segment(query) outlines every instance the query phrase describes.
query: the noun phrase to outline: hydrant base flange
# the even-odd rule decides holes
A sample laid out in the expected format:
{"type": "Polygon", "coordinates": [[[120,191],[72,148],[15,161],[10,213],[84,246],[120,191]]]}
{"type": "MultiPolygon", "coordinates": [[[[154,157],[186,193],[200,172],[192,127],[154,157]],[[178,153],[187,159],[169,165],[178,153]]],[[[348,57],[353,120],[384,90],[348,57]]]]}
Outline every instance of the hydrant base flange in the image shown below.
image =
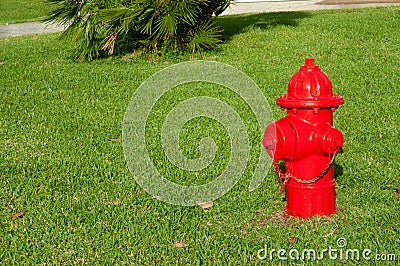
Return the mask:
{"type": "Polygon", "coordinates": [[[294,188],[288,185],[286,188],[287,202],[286,210],[289,215],[302,218],[308,218],[317,215],[322,215],[320,216],[335,214],[335,191],[334,187],[323,189],[314,189],[316,188],[309,189],[301,188],[300,194],[298,188],[294,188]]]}

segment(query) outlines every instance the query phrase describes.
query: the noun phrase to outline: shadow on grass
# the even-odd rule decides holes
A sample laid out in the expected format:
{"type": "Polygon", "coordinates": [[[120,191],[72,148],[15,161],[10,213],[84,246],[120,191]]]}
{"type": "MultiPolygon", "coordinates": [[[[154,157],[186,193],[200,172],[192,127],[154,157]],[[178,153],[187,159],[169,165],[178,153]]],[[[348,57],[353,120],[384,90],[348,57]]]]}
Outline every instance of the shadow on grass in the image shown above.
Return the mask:
{"type": "Polygon", "coordinates": [[[341,176],[343,175],[343,167],[341,165],[334,163],[334,178],[336,179],[341,176]]]}
{"type": "Polygon", "coordinates": [[[245,32],[253,28],[268,29],[281,25],[286,26],[292,26],[294,27],[298,25],[299,20],[312,16],[310,12],[273,12],[271,13],[249,14],[240,15],[236,15],[222,16],[218,18],[218,25],[220,25],[223,30],[222,36],[222,40],[226,41],[231,39],[234,35],[245,32]]]}

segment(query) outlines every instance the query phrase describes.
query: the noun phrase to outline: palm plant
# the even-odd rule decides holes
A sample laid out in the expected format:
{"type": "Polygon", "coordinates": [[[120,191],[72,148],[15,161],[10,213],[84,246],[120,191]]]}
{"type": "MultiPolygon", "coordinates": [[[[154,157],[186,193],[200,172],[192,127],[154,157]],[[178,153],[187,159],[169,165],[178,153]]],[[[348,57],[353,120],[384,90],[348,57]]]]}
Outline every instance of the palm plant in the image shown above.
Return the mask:
{"type": "Polygon", "coordinates": [[[112,54],[118,49],[124,51],[142,47],[152,51],[181,50],[189,50],[193,53],[207,49],[213,49],[220,41],[220,30],[215,24],[215,17],[229,6],[230,0],[48,0],[59,6],[46,20],[67,26],[62,36],[71,40],[77,44],[76,57],[83,59],[91,59],[106,54],[112,54]]]}

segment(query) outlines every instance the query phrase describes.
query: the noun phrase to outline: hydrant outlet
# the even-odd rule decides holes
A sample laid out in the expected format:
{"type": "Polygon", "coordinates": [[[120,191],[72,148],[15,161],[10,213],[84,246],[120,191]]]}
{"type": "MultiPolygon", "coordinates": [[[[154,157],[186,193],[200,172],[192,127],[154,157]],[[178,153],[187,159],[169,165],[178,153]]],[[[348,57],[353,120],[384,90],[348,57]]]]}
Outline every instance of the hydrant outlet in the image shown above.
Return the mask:
{"type": "Polygon", "coordinates": [[[319,152],[323,155],[331,155],[339,151],[342,147],[344,143],[344,139],[342,134],[340,131],[335,128],[331,127],[329,127],[318,134],[316,138],[315,137],[316,143],[315,147],[316,146],[319,152]]]}
{"type": "Polygon", "coordinates": [[[297,139],[297,137],[294,133],[293,126],[289,120],[283,119],[268,125],[265,131],[263,141],[263,145],[270,157],[279,160],[288,160],[294,156],[297,139]]]}

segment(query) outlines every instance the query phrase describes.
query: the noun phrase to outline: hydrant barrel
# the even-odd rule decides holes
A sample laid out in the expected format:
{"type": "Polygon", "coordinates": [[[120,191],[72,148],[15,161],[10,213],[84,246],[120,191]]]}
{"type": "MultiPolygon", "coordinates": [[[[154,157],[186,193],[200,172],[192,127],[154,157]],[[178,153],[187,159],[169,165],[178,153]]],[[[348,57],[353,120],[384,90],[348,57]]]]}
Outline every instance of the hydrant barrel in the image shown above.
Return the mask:
{"type": "Polygon", "coordinates": [[[333,126],[332,114],[338,107],[344,103],[343,97],[337,94],[333,94],[330,79],[314,63],[314,59],[308,58],[305,64],[289,81],[287,93],[277,99],[277,104],[283,109],[287,109],[287,116],[268,125],[264,133],[263,144],[268,154],[273,158],[275,169],[282,187],[286,192],[286,198],[287,202],[286,209],[289,215],[306,218],[316,215],[327,215],[335,213],[335,183],[333,169],[333,161],[336,154],[343,146],[344,140],[342,133],[333,126]],[[279,161],[283,161],[286,171],[280,170],[279,161]]]}

